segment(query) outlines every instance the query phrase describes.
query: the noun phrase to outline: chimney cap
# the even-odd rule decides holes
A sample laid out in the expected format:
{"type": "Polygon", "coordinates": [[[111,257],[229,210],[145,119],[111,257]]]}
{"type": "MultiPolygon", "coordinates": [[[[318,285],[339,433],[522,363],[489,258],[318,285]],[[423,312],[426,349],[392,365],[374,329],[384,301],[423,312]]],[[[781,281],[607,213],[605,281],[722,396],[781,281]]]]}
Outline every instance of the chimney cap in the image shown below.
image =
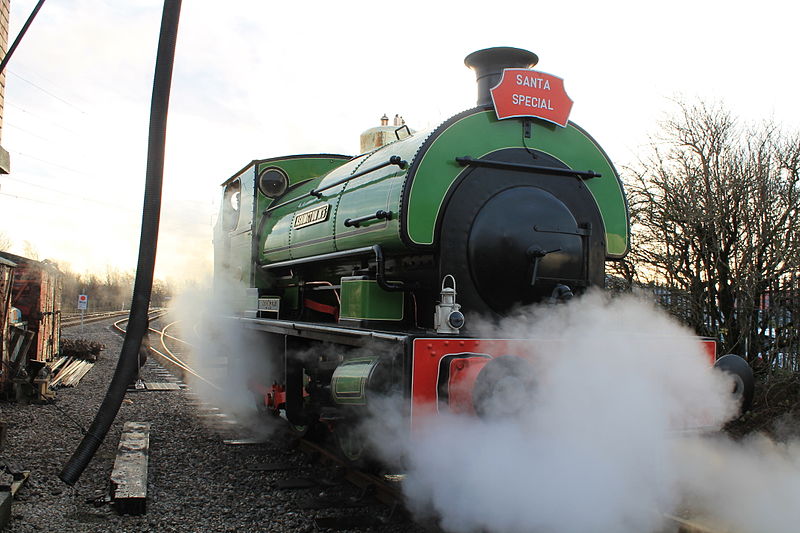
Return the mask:
{"type": "Polygon", "coordinates": [[[464,61],[466,66],[474,70],[478,87],[478,94],[477,105],[482,106],[492,105],[491,90],[500,81],[503,69],[508,68],[531,68],[538,63],[538,56],[532,52],[522,49],[510,47],[494,47],[476,51],[468,55],[464,61]]]}
{"type": "Polygon", "coordinates": [[[475,70],[477,76],[482,77],[487,69],[491,70],[502,64],[502,68],[531,68],[537,64],[539,59],[535,53],[523,49],[512,47],[492,47],[470,53],[464,60],[465,65],[471,69],[475,70]]]}

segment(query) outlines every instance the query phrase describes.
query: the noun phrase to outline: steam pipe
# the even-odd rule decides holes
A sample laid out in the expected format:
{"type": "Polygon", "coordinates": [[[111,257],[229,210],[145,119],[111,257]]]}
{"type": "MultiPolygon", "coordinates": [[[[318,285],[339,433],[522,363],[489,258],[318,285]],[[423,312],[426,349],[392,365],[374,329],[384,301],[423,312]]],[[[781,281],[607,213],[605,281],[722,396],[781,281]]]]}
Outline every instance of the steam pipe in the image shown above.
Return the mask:
{"type": "Polygon", "coordinates": [[[397,281],[392,281],[386,280],[385,267],[385,261],[382,249],[380,245],[376,244],[375,245],[334,252],[302,258],[272,263],[266,263],[259,261],[258,263],[262,270],[269,270],[294,266],[300,264],[305,264],[315,262],[329,261],[351,256],[373,254],[375,255],[376,267],[376,281],[379,287],[386,291],[411,291],[419,288],[419,284],[397,281]]]}
{"type": "Polygon", "coordinates": [[[376,280],[377,283],[380,288],[386,291],[393,292],[409,291],[419,287],[414,284],[386,280],[385,269],[385,262],[381,246],[376,244],[372,246],[372,250],[375,255],[377,265],[376,280]]]}
{"type": "Polygon", "coordinates": [[[116,370],[104,399],[88,431],[70,459],[59,474],[59,478],[69,485],[74,485],[102,443],[118,412],[129,384],[137,374],[139,349],[143,338],[148,328],[148,315],[156,253],[161,204],[167,116],[181,0],[165,0],[163,9],[152,93],[145,189],[138,262],[128,326],[116,370]]]}

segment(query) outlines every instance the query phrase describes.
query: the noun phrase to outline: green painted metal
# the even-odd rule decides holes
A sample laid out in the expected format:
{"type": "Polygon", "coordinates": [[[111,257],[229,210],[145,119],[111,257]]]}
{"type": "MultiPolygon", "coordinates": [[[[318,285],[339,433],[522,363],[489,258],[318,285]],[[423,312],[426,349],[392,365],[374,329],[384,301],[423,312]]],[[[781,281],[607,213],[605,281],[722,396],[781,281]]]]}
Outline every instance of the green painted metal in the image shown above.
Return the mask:
{"type": "Polygon", "coordinates": [[[270,262],[301,258],[319,254],[376,244],[380,244],[386,251],[400,250],[404,247],[400,237],[399,217],[400,199],[408,168],[404,169],[394,165],[387,166],[323,191],[321,197],[305,196],[313,189],[321,189],[349,176],[387,161],[392,156],[396,155],[410,162],[424,140],[424,135],[416,134],[349,161],[321,177],[309,180],[284,195],[278,203],[284,203],[297,197],[298,200],[272,211],[265,227],[263,241],[260,246],[262,260],[270,262]],[[294,217],[299,213],[319,207],[325,204],[329,205],[329,215],[323,222],[299,228],[293,226],[294,217]],[[374,214],[379,209],[392,212],[391,220],[373,220],[362,223],[359,227],[349,227],[344,224],[346,220],[374,214]]]}
{"type": "Polygon", "coordinates": [[[407,207],[408,236],[414,243],[426,245],[435,243],[435,229],[448,191],[464,168],[453,159],[458,156],[469,156],[479,158],[501,149],[518,147],[539,150],[553,156],[575,170],[592,170],[601,174],[601,178],[590,179],[586,183],[597,203],[604,221],[606,233],[607,257],[619,257],[626,254],[629,246],[629,232],[627,206],[620,180],[612,164],[600,148],[583,130],[570,122],[565,129],[533,118],[531,139],[523,138],[522,119],[497,120],[494,110],[478,111],[455,122],[433,140],[419,162],[412,183],[407,207]]]}
{"type": "Polygon", "coordinates": [[[524,140],[521,119],[497,120],[492,110],[479,110],[449,124],[421,151],[431,132],[420,132],[349,161],[333,160],[326,161],[320,156],[308,161],[298,158],[257,163],[257,170],[277,165],[288,173],[293,188],[276,202],[258,193],[256,220],[268,206],[298,199],[272,211],[260,226],[258,241],[259,259],[266,262],[275,262],[379,244],[389,253],[406,249],[401,233],[405,233],[411,242],[420,245],[435,245],[437,221],[441,215],[445,197],[464,169],[454,159],[466,155],[479,158],[501,149],[512,148],[536,149],[553,156],[575,170],[593,170],[603,175],[586,182],[599,207],[605,225],[607,257],[621,257],[628,251],[629,232],[626,202],[618,176],[612,164],[588,134],[572,123],[563,128],[536,119],[532,120],[532,137],[524,140]],[[323,188],[351,175],[387,161],[394,154],[411,164],[418,157],[412,183],[407,183],[409,167],[387,166],[323,191],[321,197],[307,196],[310,190],[323,188]],[[320,208],[328,205],[327,216],[313,224],[295,228],[294,220],[297,214],[320,208]],[[345,225],[347,220],[373,215],[379,209],[392,213],[389,220],[372,219],[354,227],[345,225]],[[402,200],[404,187],[410,187],[406,204],[402,200]],[[407,227],[399,227],[402,219],[407,227]],[[327,169],[327,173],[313,174],[327,169]]]}
{"type": "Polygon", "coordinates": [[[299,185],[277,200],[275,204],[286,203],[291,200],[299,199],[284,206],[271,210],[262,231],[260,247],[262,261],[273,262],[330,252],[334,250],[332,225],[342,186],[335,187],[326,191],[321,198],[307,196],[310,190],[322,187],[325,182],[330,183],[353,172],[364,158],[358,158],[344,164],[324,175],[313,178],[299,185]],[[321,206],[324,204],[329,204],[329,214],[325,221],[294,230],[293,225],[295,214],[321,206]]]}
{"type": "Polygon", "coordinates": [[[277,167],[283,170],[288,176],[290,186],[295,185],[303,181],[324,175],[333,169],[347,162],[351,158],[343,156],[325,154],[318,155],[298,156],[282,159],[272,159],[259,161],[256,165],[256,175],[259,175],[264,169],[272,167],[277,167]]]}
{"type": "Polygon", "coordinates": [[[331,394],[333,399],[337,404],[350,405],[366,405],[367,401],[366,394],[366,388],[370,377],[381,359],[377,356],[355,358],[345,361],[335,369],[331,381],[331,394]]]}
{"type": "MultiPolygon", "coordinates": [[[[318,155],[296,156],[259,161],[256,165],[257,169],[256,176],[266,168],[275,167],[279,168],[288,174],[291,190],[278,200],[266,197],[259,191],[257,192],[256,229],[257,231],[263,213],[270,205],[308,192],[319,182],[320,177],[341,166],[348,164],[349,159],[342,156],[333,156],[325,154],[318,155]]],[[[292,216],[283,218],[276,213],[267,218],[262,225],[260,233],[255,237],[258,239],[257,250],[263,250],[267,244],[274,253],[268,257],[259,253],[262,259],[276,261],[290,258],[289,248],[290,244],[292,216]]],[[[298,209],[302,210],[305,204],[299,202],[288,207],[292,214],[298,209]]]]}
{"type": "Polygon", "coordinates": [[[341,288],[340,318],[347,319],[399,321],[403,319],[404,307],[404,301],[403,294],[399,292],[387,292],[380,288],[375,280],[358,279],[350,280],[342,279],[341,288]]]}
{"type": "MultiPolygon", "coordinates": [[[[387,252],[405,249],[400,236],[399,213],[403,188],[407,177],[408,167],[401,169],[396,166],[388,166],[346,183],[337,211],[335,231],[336,250],[343,250],[376,244],[380,244],[387,252]],[[374,220],[361,224],[359,228],[345,226],[345,220],[374,214],[379,209],[393,213],[390,221],[374,220]]],[[[420,132],[386,146],[372,153],[361,167],[366,168],[383,162],[395,155],[406,161],[409,167],[426,136],[420,132]]]]}

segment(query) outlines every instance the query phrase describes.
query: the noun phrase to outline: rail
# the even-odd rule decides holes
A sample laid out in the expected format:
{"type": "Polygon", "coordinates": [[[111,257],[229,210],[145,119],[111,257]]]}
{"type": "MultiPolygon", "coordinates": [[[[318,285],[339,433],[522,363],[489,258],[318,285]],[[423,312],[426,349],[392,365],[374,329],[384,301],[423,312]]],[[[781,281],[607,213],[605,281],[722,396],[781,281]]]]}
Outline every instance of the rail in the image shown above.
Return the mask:
{"type": "MultiPolygon", "coordinates": [[[[161,348],[160,350],[152,346],[147,346],[150,351],[171,365],[176,367],[182,372],[190,375],[208,385],[218,391],[222,390],[218,385],[199,373],[193,368],[177,354],[168,347],[166,340],[168,339],[191,346],[191,343],[179,338],[166,333],[167,329],[177,323],[177,321],[168,324],[160,330],[149,326],[148,330],[158,335],[161,343],[161,348]]],[[[113,326],[119,333],[124,334],[125,330],[121,325],[128,320],[128,318],[115,322],[113,326]]],[[[163,312],[150,318],[151,321],[165,316],[167,312],[163,312]]]]}
{"type": "MultiPolygon", "coordinates": [[[[298,449],[312,457],[317,457],[342,469],[344,473],[343,477],[359,489],[374,496],[377,500],[390,507],[392,514],[395,509],[403,506],[404,500],[401,485],[404,475],[374,475],[352,467],[338,455],[327,448],[302,437],[298,442],[298,449]]],[[[728,531],[723,531],[707,525],[693,518],[682,517],[671,514],[663,513],[662,516],[667,523],[670,531],[677,533],[731,533],[728,531]]]]}
{"type": "Polygon", "coordinates": [[[69,327],[77,325],[94,322],[123,315],[127,315],[130,311],[116,311],[114,312],[105,312],[89,313],[82,316],[80,315],[75,315],[71,314],[66,316],[62,314],[61,325],[63,327],[69,327]]]}
{"type": "Polygon", "coordinates": [[[305,453],[314,456],[318,456],[328,462],[344,470],[344,478],[359,489],[372,492],[376,499],[389,506],[402,505],[403,497],[401,490],[396,486],[398,482],[390,482],[383,476],[378,476],[353,468],[344,460],[335,453],[325,447],[306,439],[299,439],[298,448],[305,453]]]}

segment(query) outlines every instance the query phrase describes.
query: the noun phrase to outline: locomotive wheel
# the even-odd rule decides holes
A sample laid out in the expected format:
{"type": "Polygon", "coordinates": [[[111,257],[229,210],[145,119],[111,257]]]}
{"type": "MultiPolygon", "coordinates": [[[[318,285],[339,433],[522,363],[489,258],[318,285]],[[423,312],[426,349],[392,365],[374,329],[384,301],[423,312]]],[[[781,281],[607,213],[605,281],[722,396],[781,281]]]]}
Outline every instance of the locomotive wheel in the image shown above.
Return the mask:
{"type": "Polygon", "coordinates": [[[361,463],[366,459],[367,453],[367,443],[365,437],[353,423],[343,422],[336,425],[334,432],[336,443],[340,453],[345,460],[353,464],[357,465],[361,463]]]}
{"type": "Polygon", "coordinates": [[[318,421],[308,424],[302,425],[294,424],[285,419],[284,416],[281,416],[284,420],[286,424],[286,430],[290,436],[299,439],[306,439],[315,442],[321,442],[325,440],[325,437],[328,433],[327,426],[318,421]]]}
{"type": "Polygon", "coordinates": [[[264,398],[257,394],[253,394],[254,401],[259,418],[262,417],[265,423],[270,425],[267,427],[274,427],[274,424],[285,424],[284,428],[291,437],[299,439],[304,438],[314,441],[318,441],[322,440],[326,432],[326,427],[318,421],[311,424],[300,425],[294,424],[287,419],[283,409],[277,412],[269,408],[265,405],[264,398]],[[281,422],[276,421],[280,418],[281,422]]]}
{"type": "Polygon", "coordinates": [[[749,364],[740,356],[733,354],[727,354],[718,359],[713,367],[732,376],[733,380],[733,387],[732,394],[739,405],[739,415],[749,410],[752,404],[754,393],[754,378],[752,370],[749,364]]]}
{"type": "Polygon", "coordinates": [[[364,472],[375,474],[379,473],[383,468],[382,463],[375,458],[371,451],[367,437],[356,422],[342,422],[337,424],[333,431],[340,456],[352,467],[364,472]]]}
{"type": "Polygon", "coordinates": [[[287,426],[289,433],[293,436],[297,438],[309,438],[312,432],[311,430],[312,426],[310,425],[297,425],[287,422],[287,426]]]}

